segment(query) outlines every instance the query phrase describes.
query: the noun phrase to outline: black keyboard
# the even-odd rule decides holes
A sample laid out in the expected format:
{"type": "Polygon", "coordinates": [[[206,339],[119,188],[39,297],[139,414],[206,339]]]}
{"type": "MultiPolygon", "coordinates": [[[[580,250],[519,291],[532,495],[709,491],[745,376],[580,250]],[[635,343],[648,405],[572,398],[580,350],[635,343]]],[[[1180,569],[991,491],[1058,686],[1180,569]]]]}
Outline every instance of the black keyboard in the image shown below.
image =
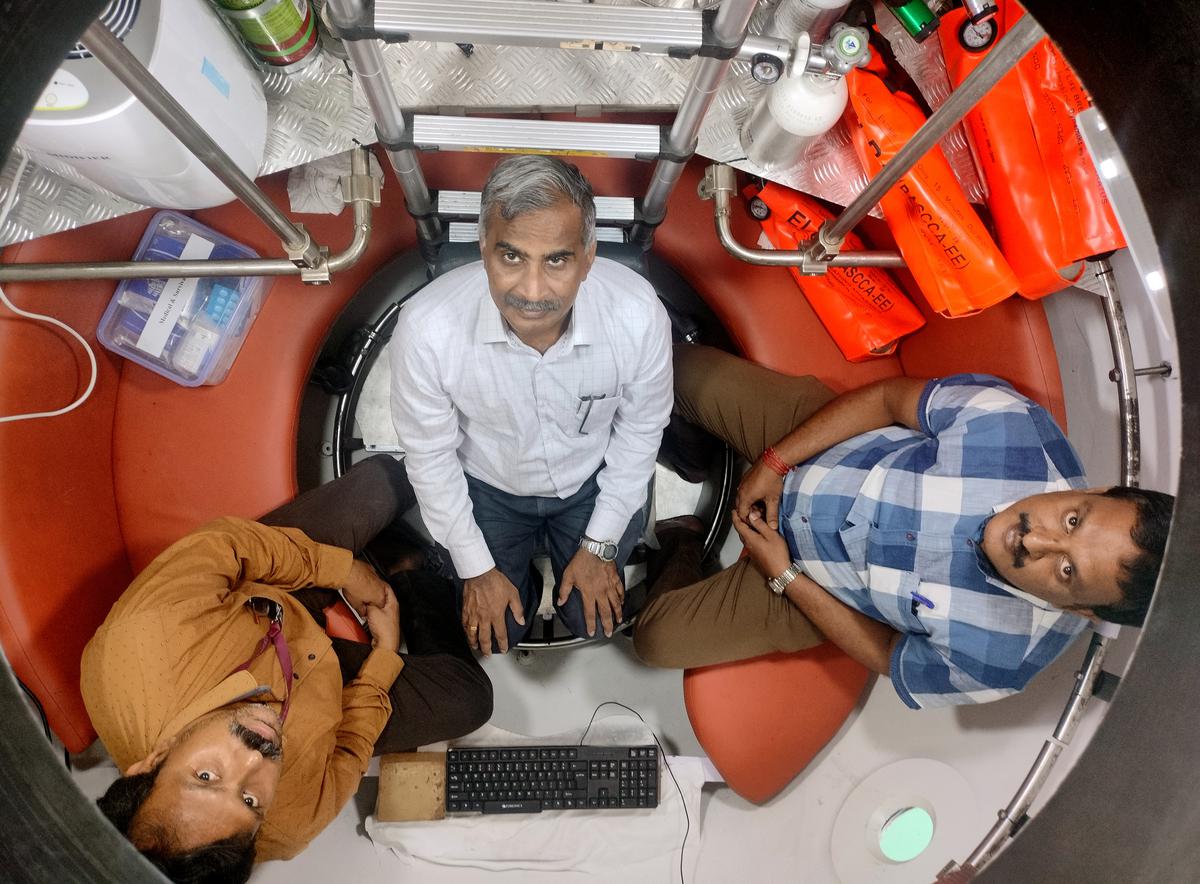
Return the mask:
{"type": "Polygon", "coordinates": [[[655,808],[658,804],[659,756],[657,746],[544,746],[465,748],[449,749],[447,756],[446,785],[446,808],[448,812],[525,813],[547,810],[655,808]]]}

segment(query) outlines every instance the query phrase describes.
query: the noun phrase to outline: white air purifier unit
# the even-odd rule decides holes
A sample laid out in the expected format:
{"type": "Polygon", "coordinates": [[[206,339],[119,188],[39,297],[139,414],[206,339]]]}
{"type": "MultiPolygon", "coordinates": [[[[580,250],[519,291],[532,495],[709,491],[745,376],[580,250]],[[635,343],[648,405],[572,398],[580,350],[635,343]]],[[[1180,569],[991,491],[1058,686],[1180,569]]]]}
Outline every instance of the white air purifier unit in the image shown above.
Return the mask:
{"type": "MultiPolygon", "coordinates": [[[[83,45],[75,46],[40,97],[17,142],[37,161],[49,158],[70,165],[84,177],[122,197],[142,204],[166,208],[197,209],[227,203],[234,195],[127,90],[83,45]]],[[[267,131],[267,110],[260,77],[206,0],[111,0],[100,18],[249,178],[255,177],[261,162],[267,131]]]]}

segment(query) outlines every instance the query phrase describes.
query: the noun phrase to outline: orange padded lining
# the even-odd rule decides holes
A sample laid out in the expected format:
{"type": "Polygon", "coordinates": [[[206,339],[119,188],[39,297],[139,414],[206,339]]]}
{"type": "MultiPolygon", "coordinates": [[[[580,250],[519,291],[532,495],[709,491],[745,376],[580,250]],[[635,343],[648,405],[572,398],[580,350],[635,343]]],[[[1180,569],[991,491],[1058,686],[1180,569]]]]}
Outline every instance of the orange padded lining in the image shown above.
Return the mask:
{"type": "MultiPolygon", "coordinates": [[[[47,284],[15,283],[5,285],[5,292],[18,307],[61,319],[86,337],[97,354],[98,385],[86,404],[61,417],[0,424],[0,525],[4,525],[0,554],[0,641],[18,679],[39,697],[52,728],[72,752],[82,750],[95,738],[79,695],[79,660],[84,646],[132,575],[120,529],[110,470],[113,411],[124,361],[100,347],[93,332],[115,286],[110,280],[47,284]]],[[[0,375],[0,415],[56,410],[81,395],[90,374],[87,358],[73,338],[50,325],[20,318],[0,307],[0,349],[5,365],[0,375]]],[[[11,247],[4,252],[4,261],[50,261],[101,253],[128,258],[146,224],[147,212],[11,247]]]]}
{"type": "MultiPolygon", "coordinates": [[[[990,372],[1012,381],[1017,388],[1049,408],[1062,427],[1066,426],[1061,380],[1049,329],[1041,303],[1012,298],[974,317],[951,320],[935,315],[919,297],[915,298],[927,316],[927,326],[902,341],[897,356],[856,364],[844,361],[785,269],[754,267],[731,258],[715,242],[708,204],[676,214],[660,231],[656,246],[705,298],[748,358],[789,375],[813,374],[838,392],[891,376],[934,377],[964,371],[990,372]]],[[[806,767],[852,712],[869,673],[830,643],[798,654],[777,654],[684,672],[684,695],[689,717],[700,743],[732,789],[746,799],[762,803],[775,795],[806,767]]],[[[743,213],[734,211],[734,230],[742,244],[753,245],[758,227],[743,213]]],[[[885,230],[868,222],[869,237],[876,248],[894,248],[885,230]]],[[[693,191],[701,168],[695,163],[686,172],[678,191],[693,191]]],[[[907,273],[897,274],[908,292],[917,291],[907,273]]]]}
{"type": "MultiPolygon", "coordinates": [[[[115,493],[131,564],[135,572],[147,565],[163,548],[208,520],[227,514],[254,518],[290,499],[296,494],[296,443],[299,408],[308,376],[327,331],[348,300],[383,262],[415,241],[413,223],[404,216],[399,194],[389,193],[390,212],[379,211],[369,251],[356,266],[338,275],[332,286],[304,286],[296,276],[267,279],[269,290],[261,311],[225,381],[212,387],[184,388],[133,363],[125,367],[116,408],[112,459],[115,493]]],[[[193,214],[195,219],[252,247],[262,255],[277,256],[281,250],[274,236],[238,202],[193,214]]],[[[337,250],[349,239],[350,211],[337,215],[298,215],[316,241],[337,250]]],[[[262,181],[265,191],[286,211],[285,175],[262,181]]]]}
{"type": "MultiPolygon", "coordinates": [[[[0,525],[0,641],[18,677],[41,699],[52,727],[72,752],[95,739],[78,693],[80,651],[133,575],[168,544],[209,519],[226,513],[254,517],[294,495],[296,426],[306,379],[330,324],[363,282],[388,259],[414,243],[413,225],[390,170],[367,256],[327,287],[303,287],[295,277],[271,280],[265,304],[226,381],[217,387],[184,388],[96,347],[101,370],[97,389],[87,404],[63,418],[0,425],[0,525]]],[[[1008,377],[1063,419],[1061,383],[1041,305],[1014,301],[950,328],[936,317],[895,356],[859,365],[843,361],[785,269],[748,266],[729,256],[715,241],[710,205],[693,197],[704,163],[690,163],[671,201],[670,220],[659,229],[655,250],[697,288],[746,354],[777,370],[816,375],[838,392],[899,373],[921,376],[967,369],[993,371],[1008,377]]],[[[732,787],[756,801],[770,797],[808,763],[853,707],[866,673],[829,645],[791,657],[775,656],[686,673],[687,706],[698,736],[732,787]],[[819,710],[809,715],[771,718],[771,710],[819,710]],[[731,705],[731,684],[745,709],[731,705]]],[[[59,332],[0,313],[0,414],[56,408],[75,397],[86,381],[86,358],[59,332]]],[[[4,261],[125,260],[131,254],[152,213],[148,211],[10,247],[4,261]]],[[[5,289],[18,305],[51,313],[91,338],[116,283],[92,282],[11,284],[5,289]]],[[[236,203],[194,214],[197,219],[268,256],[280,255],[278,242],[246,209],[236,203]]],[[[436,153],[421,160],[432,188],[478,190],[494,157],[436,153]]],[[[602,196],[643,193],[653,168],[648,164],[583,159],[578,162],[602,196]]],[[[350,237],[348,211],[341,216],[300,215],[317,240],[337,251],[350,237]]],[[[276,203],[286,208],[284,175],[261,181],[276,203]]],[[[750,245],[757,237],[753,221],[735,212],[735,230],[750,245]]]]}

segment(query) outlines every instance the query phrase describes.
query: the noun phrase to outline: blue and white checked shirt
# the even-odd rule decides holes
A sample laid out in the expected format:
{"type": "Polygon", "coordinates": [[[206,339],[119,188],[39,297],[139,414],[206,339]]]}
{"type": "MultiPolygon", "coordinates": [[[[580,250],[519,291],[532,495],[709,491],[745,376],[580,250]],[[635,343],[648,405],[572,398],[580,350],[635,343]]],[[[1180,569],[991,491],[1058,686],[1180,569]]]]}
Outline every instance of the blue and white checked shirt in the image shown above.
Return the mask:
{"type": "Polygon", "coordinates": [[[793,555],[810,577],[847,605],[903,634],[891,658],[890,677],[901,699],[912,708],[990,701],[1018,692],[1087,625],[1080,616],[1040,606],[998,578],[979,548],[985,523],[996,510],[1029,495],[1087,487],[1078,457],[1047,411],[991,376],[963,374],[929,382],[922,394],[918,410],[921,432],[894,426],[860,435],[825,451],[788,474],[781,509],[781,530],[793,555]]]}

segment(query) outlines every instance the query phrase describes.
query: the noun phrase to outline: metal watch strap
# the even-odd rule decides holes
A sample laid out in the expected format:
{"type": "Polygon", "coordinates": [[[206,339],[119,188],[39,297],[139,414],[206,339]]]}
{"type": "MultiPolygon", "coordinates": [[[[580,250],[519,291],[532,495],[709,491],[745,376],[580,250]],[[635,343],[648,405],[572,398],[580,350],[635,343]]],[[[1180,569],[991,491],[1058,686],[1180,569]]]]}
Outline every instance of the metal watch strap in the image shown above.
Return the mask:
{"type": "Polygon", "coordinates": [[[618,549],[618,545],[616,541],[598,541],[583,535],[580,540],[580,547],[596,556],[605,562],[612,562],[616,560],[618,549]]]}
{"type": "Polygon", "coordinates": [[[767,580],[768,587],[777,595],[783,595],[787,587],[802,573],[800,565],[796,562],[792,562],[779,576],[772,577],[767,580]]]}

